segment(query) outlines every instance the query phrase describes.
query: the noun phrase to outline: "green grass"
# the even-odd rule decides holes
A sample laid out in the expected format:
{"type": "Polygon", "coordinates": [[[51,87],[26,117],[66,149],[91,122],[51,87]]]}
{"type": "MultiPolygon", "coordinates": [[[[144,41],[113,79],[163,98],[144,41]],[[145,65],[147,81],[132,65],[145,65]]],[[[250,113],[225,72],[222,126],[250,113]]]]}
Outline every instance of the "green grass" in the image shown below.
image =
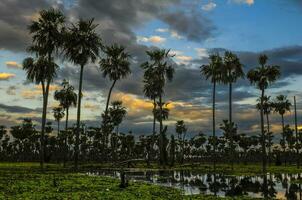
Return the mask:
{"type": "MultiPolygon", "coordinates": [[[[0,163],[0,199],[15,199],[42,200],[53,199],[57,200],[66,199],[70,200],[99,199],[125,200],[146,199],[171,199],[175,200],[182,199],[186,200],[205,199],[220,199],[218,197],[197,195],[191,196],[183,196],[182,192],[176,189],[149,184],[141,182],[130,182],[130,186],[125,189],[119,189],[119,180],[110,177],[88,176],[82,173],[76,173],[69,170],[60,168],[58,165],[52,164],[47,164],[43,173],[40,171],[38,163],[0,163]]],[[[249,199],[241,197],[237,199],[249,199]]]]}

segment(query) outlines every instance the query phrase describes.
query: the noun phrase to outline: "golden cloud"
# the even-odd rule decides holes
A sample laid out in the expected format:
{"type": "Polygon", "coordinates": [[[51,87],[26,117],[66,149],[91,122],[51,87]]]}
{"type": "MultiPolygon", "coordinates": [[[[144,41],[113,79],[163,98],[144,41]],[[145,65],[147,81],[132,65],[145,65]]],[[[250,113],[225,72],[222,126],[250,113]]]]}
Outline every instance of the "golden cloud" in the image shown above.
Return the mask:
{"type": "Polygon", "coordinates": [[[37,97],[35,96],[42,95],[42,91],[38,90],[25,90],[21,92],[21,96],[26,99],[33,99],[37,97]]]}
{"type": "Polygon", "coordinates": [[[14,61],[8,61],[5,63],[8,68],[19,69],[21,69],[22,66],[16,62],[14,61]]]}
{"type": "Polygon", "coordinates": [[[90,103],[85,103],[84,106],[85,109],[90,109],[88,110],[95,111],[97,109],[99,109],[99,105],[94,104],[90,103]]]}
{"type": "Polygon", "coordinates": [[[0,81],[3,80],[8,80],[15,77],[17,75],[10,73],[0,73],[0,81]]]}
{"type": "MultiPolygon", "coordinates": [[[[53,91],[58,90],[61,88],[59,85],[50,85],[49,87],[49,91],[53,91]]],[[[39,90],[42,90],[42,85],[36,85],[35,88],[39,90]]]]}

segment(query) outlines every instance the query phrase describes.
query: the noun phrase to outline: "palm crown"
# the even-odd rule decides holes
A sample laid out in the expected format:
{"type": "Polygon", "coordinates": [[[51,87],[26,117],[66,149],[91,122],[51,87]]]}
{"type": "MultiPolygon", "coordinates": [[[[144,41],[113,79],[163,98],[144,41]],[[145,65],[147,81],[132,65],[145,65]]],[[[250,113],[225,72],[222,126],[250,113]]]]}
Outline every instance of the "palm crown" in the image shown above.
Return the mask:
{"type": "Polygon", "coordinates": [[[106,46],[103,51],[106,55],[106,57],[101,59],[100,62],[101,69],[103,73],[103,76],[106,77],[108,76],[110,80],[118,80],[122,78],[124,78],[129,74],[131,73],[130,66],[129,58],[130,56],[129,54],[125,52],[125,47],[121,46],[115,44],[111,46],[106,46]]]}
{"type": "Polygon", "coordinates": [[[259,58],[259,62],[260,66],[256,68],[249,71],[247,75],[247,76],[251,83],[252,84],[256,85],[258,88],[262,90],[267,88],[270,84],[276,81],[280,75],[280,71],[279,66],[272,66],[266,65],[267,58],[266,55],[261,55],[259,58]]]}
{"type": "Polygon", "coordinates": [[[56,70],[59,66],[53,62],[52,61],[50,62],[44,57],[39,57],[38,59],[34,59],[30,57],[23,60],[23,68],[26,72],[27,76],[27,80],[28,80],[37,84],[44,83],[46,79],[52,81],[53,79],[56,75],[56,70]]]}
{"type": "Polygon", "coordinates": [[[285,95],[280,95],[276,97],[276,101],[273,102],[274,111],[279,113],[280,115],[284,115],[286,111],[290,111],[290,108],[292,105],[289,101],[285,95]]]}
{"type": "Polygon", "coordinates": [[[223,65],[222,58],[218,55],[220,54],[212,54],[214,55],[210,55],[209,60],[210,58],[210,63],[207,65],[202,65],[201,67],[201,71],[202,75],[204,75],[207,80],[210,79],[212,83],[220,81],[222,76],[222,69],[223,65]]]}
{"type": "Polygon", "coordinates": [[[36,21],[34,21],[30,24],[29,29],[30,32],[33,36],[33,44],[29,49],[29,50],[39,54],[40,55],[45,55],[50,53],[62,46],[63,39],[62,38],[62,32],[64,29],[65,16],[58,10],[52,9],[48,9],[50,10],[43,10],[39,12],[40,18],[36,21]]]}
{"type": "Polygon", "coordinates": [[[242,68],[242,64],[240,62],[239,58],[234,54],[232,52],[226,51],[225,54],[224,59],[224,63],[222,71],[223,75],[222,80],[224,83],[232,83],[236,82],[238,78],[242,78],[244,77],[244,73],[242,68]]]}
{"type": "Polygon", "coordinates": [[[72,26],[64,35],[64,44],[65,56],[72,62],[76,64],[84,66],[90,61],[95,62],[95,61],[99,55],[99,50],[102,45],[101,40],[99,36],[95,30],[98,24],[95,24],[93,19],[85,21],[81,19],[77,23],[72,25],[72,26]]]}

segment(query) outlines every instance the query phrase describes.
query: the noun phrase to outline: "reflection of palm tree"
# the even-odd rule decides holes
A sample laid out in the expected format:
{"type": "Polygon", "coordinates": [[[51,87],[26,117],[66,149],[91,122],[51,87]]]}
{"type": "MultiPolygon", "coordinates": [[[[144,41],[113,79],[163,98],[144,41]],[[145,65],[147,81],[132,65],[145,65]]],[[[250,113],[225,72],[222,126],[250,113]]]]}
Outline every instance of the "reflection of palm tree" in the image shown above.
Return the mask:
{"type": "Polygon", "coordinates": [[[75,24],[73,24],[69,31],[66,32],[64,40],[65,40],[64,48],[65,52],[65,56],[72,62],[77,65],[80,65],[80,75],[78,96],[77,111],[76,135],[75,150],[75,167],[77,170],[78,166],[79,146],[80,124],[81,108],[82,90],[83,74],[84,66],[88,64],[90,61],[94,63],[97,58],[99,54],[99,49],[101,46],[101,40],[96,32],[97,25],[93,23],[93,19],[88,21],[80,20],[75,24]]]}
{"type": "Polygon", "coordinates": [[[32,35],[32,46],[29,47],[29,51],[34,53],[40,58],[36,59],[39,61],[35,66],[32,59],[26,59],[24,63],[24,68],[27,72],[28,76],[28,79],[42,85],[43,101],[42,121],[40,145],[40,164],[43,169],[44,161],[44,152],[45,148],[44,141],[44,137],[46,121],[47,109],[49,90],[50,84],[53,80],[57,66],[53,61],[53,53],[61,47],[62,43],[62,34],[63,26],[65,19],[63,15],[60,11],[52,9],[47,10],[43,10],[39,12],[39,17],[37,21],[33,21],[29,26],[29,30],[32,35]],[[39,68],[39,70],[35,72],[34,68],[39,68]]]}
{"type": "Polygon", "coordinates": [[[289,101],[286,96],[282,95],[278,95],[280,96],[277,96],[273,104],[274,110],[276,112],[280,114],[282,122],[282,138],[283,142],[282,143],[283,150],[285,153],[285,134],[284,115],[287,111],[290,111],[290,108],[292,104],[289,101]]]}
{"type": "Polygon", "coordinates": [[[270,66],[266,65],[267,59],[268,59],[266,55],[260,55],[259,60],[259,62],[260,66],[256,68],[249,71],[247,75],[247,76],[251,83],[257,86],[257,88],[261,90],[260,104],[261,110],[260,108],[261,127],[261,131],[262,151],[263,161],[262,165],[264,175],[266,172],[266,150],[265,139],[264,122],[263,118],[264,112],[263,106],[265,91],[271,83],[275,82],[280,75],[280,71],[278,66],[270,66]]]}
{"type": "MultiPolygon", "coordinates": [[[[209,56],[210,62],[208,65],[205,65],[201,66],[201,72],[203,76],[205,76],[206,79],[210,79],[210,80],[213,85],[213,102],[212,106],[213,118],[212,116],[213,121],[212,126],[213,135],[214,139],[216,137],[215,128],[215,103],[216,87],[216,83],[219,83],[221,80],[222,69],[223,65],[222,58],[217,54],[209,56]]],[[[216,151],[216,142],[214,142],[214,155],[216,151]]],[[[215,159],[213,159],[214,163],[214,167],[215,169],[216,165],[215,159]]]]}

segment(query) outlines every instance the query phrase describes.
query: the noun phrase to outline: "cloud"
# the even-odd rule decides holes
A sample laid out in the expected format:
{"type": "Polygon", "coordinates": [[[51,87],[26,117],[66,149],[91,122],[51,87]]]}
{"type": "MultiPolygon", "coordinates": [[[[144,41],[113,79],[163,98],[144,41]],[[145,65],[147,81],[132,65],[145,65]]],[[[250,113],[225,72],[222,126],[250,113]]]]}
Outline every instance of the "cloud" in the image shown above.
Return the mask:
{"type": "Polygon", "coordinates": [[[242,4],[253,5],[254,4],[254,0],[231,0],[231,2],[238,3],[238,4],[242,4]]]}
{"type": "Polygon", "coordinates": [[[9,86],[6,91],[6,94],[14,96],[15,94],[16,96],[16,91],[17,87],[15,86],[9,86]]]}
{"type": "Polygon", "coordinates": [[[153,36],[147,37],[137,36],[137,41],[140,42],[150,42],[156,44],[164,43],[166,40],[166,38],[159,36],[153,36]]]}
{"type": "Polygon", "coordinates": [[[3,110],[9,113],[26,113],[33,112],[36,110],[28,108],[27,107],[17,106],[10,106],[3,104],[0,103],[0,110],[3,110]]]}
{"type": "Polygon", "coordinates": [[[207,58],[209,55],[207,49],[203,48],[195,48],[196,53],[199,58],[207,58]]]}
{"type": "Polygon", "coordinates": [[[206,11],[210,11],[216,8],[217,5],[213,2],[209,2],[209,3],[202,6],[202,10],[206,11]]]}
{"type": "Polygon", "coordinates": [[[6,80],[5,81],[15,77],[17,75],[10,73],[0,73],[0,81],[6,80]]]}
{"type": "Polygon", "coordinates": [[[21,96],[25,99],[34,99],[38,96],[42,95],[42,91],[38,90],[25,90],[21,92],[21,96]]]}
{"type": "Polygon", "coordinates": [[[21,65],[14,61],[9,61],[5,62],[5,63],[8,68],[16,69],[20,69],[23,67],[21,65]]]}
{"type": "Polygon", "coordinates": [[[166,33],[170,33],[170,37],[177,39],[183,39],[184,37],[180,35],[179,34],[177,31],[173,30],[171,30],[163,28],[159,28],[155,30],[157,31],[155,32],[166,33]]]}
{"type": "Polygon", "coordinates": [[[215,28],[211,21],[206,18],[199,13],[198,12],[192,11],[188,13],[186,13],[182,11],[177,11],[173,12],[167,12],[163,13],[160,15],[160,19],[164,22],[168,24],[169,28],[170,29],[175,31],[181,35],[186,37],[188,40],[197,42],[201,42],[209,38],[213,35],[215,28]]]}

